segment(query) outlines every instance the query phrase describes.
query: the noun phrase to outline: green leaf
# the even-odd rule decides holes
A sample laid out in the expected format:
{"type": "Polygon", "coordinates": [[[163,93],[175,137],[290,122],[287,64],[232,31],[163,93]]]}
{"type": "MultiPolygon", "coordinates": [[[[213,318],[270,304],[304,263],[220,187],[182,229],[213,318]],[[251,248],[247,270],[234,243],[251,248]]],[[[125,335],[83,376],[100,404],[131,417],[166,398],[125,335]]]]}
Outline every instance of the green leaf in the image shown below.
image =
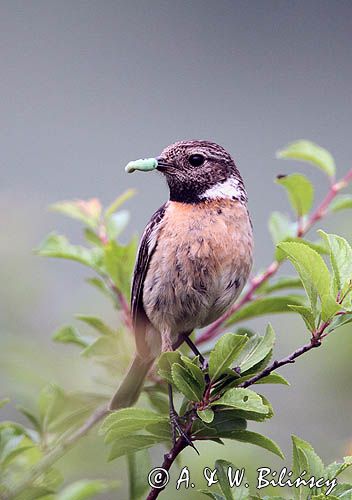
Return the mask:
{"type": "Polygon", "coordinates": [[[60,328],[54,332],[53,336],[53,340],[57,342],[64,343],[68,343],[75,344],[79,346],[84,348],[88,346],[88,342],[85,338],[81,336],[76,328],[69,325],[65,325],[60,328]]]}
{"type": "Polygon", "coordinates": [[[352,456],[348,456],[344,457],[344,461],[341,463],[334,462],[326,467],[325,472],[325,476],[326,476],[330,479],[332,479],[336,477],[346,470],[348,468],[352,466],[352,456]]]}
{"type": "Polygon", "coordinates": [[[245,430],[247,425],[246,419],[239,417],[238,410],[228,409],[222,409],[216,408],[214,412],[214,417],[212,423],[207,423],[198,419],[194,422],[191,433],[198,437],[221,438],[231,437],[231,433],[235,430],[245,430]]]}
{"type": "Polygon", "coordinates": [[[275,245],[289,237],[294,237],[296,234],[297,224],[292,222],[287,216],[279,212],[273,212],[270,216],[268,224],[270,233],[273,241],[275,245]]]}
{"type": "Polygon", "coordinates": [[[321,230],[317,231],[322,238],[326,241],[330,249],[330,258],[334,276],[335,290],[344,292],[350,284],[352,280],[352,249],[348,242],[342,237],[332,234],[328,234],[321,230]]]}
{"type": "Polygon", "coordinates": [[[235,471],[241,469],[235,466],[231,463],[225,460],[218,460],[214,463],[217,470],[217,477],[219,481],[219,485],[222,492],[225,496],[227,500],[245,500],[249,499],[249,489],[244,485],[249,482],[244,474],[240,486],[231,486],[229,480],[229,471],[231,471],[231,478],[235,471]]]}
{"type": "Polygon", "coordinates": [[[330,495],[327,497],[324,498],[328,499],[332,498],[334,500],[337,498],[345,500],[351,500],[352,492],[352,484],[343,483],[339,483],[333,490],[334,496],[330,495]]]}
{"type": "Polygon", "coordinates": [[[105,357],[118,356],[120,346],[119,339],[115,336],[109,336],[105,335],[98,338],[93,342],[86,347],[81,353],[82,356],[87,358],[94,357],[105,357]]]}
{"type": "Polygon", "coordinates": [[[234,361],[248,340],[248,336],[229,333],[224,335],[218,340],[210,354],[209,361],[209,374],[212,381],[217,380],[220,376],[226,372],[226,371],[234,361]]]}
{"type": "Polygon", "coordinates": [[[99,200],[95,198],[86,201],[84,200],[65,201],[52,204],[49,208],[54,211],[59,212],[74,219],[76,219],[93,228],[97,227],[100,217],[102,208],[99,200]]]}
{"type": "Polygon", "coordinates": [[[352,195],[350,194],[347,194],[343,195],[337,195],[334,200],[330,203],[329,208],[330,211],[335,212],[346,209],[348,209],[352,208],[352,195]]]}
{"type": "Polygon", "coordinates": [[[331,154],[325,149],[310,141],[304,140],[300,140],[290,144],[285,148],[277,152],[277,158],[293,159],[308,162],[321,169],[331,177],[335,176],[335,163],[331,154]]]}
{"type": "Polygon", "coordinates": [[[106,417],[100,429],[99,434],[105,434],[111,431],[120,429],[125,426],[132,430],[137,430],[144,429],[148,424],[157,423],[165,421],[165,417],[146,409],[140,408],[131,408],[125,408],[112,413],[106,417]]]}
{"type": "Polygon", "coordinates": [[[93,269],[99,271],[101,270],[103,256],[101,248],[93,248],[89,249],[81,246],[70,244],[66,237],[54,233],[50,233],[47,237],[39,246],[35,251],[38,255],[55,258],[59,258],[76,261],[93,269]]]}
{"type": "MultiPolygon", "coordinates": [[[[253,347],[246,355],[241,361],[240,366],[241,372],[245,372],[254,366],[265,358],[273,348],[275,340],[275,333],[270,323],[267,327],[265,335],[261,337],[254,342],[253,339],[253,347]]],[[[251,338],[249,342],[252,340],[251,338]]]]}
{"type": "Polygon", "coordinates": [[[267,294],[285,289],[298,288],[302,288],[302,283],[300,279],[295,277],[287,276],[289,277],[284,277],[278,278],[276,282],[272,284],[272,283],[268,282],[264,282],[264,284],[258,288],[259,291],[267,294]]]}
{"type": "Polygon", "coordinates": [[[277,373],[271,373],[269,375],[258,380],[255,384],[280,384],[289,386],[290,384],[284,377],[277,373]]]}
{"type": "Polygon", "coordinates": [[[196,490],[201,493],[202,493],[207,496],[213,499],[214,500],[227,500],[226,498],[219,494],[215,492],[208,490],[196,490]]]}
{"type": "MultiPolygon", "coordinates": [[[[318,253],[322,255],[328,254],[329,252],[327,247],[319,241],[320,242],[312,242],[304,239],[300,237],[301,238],[295,237],[288,237],[283,241],[288,242],[297,242],[301,244],[306,245],[317,252],[318,253]]],[[[275,258],[280,262],[281,262],[286,258],[286,254],[281,250],[279,246],[277,246],[275,253],[275,258]]]]}
{"type": "Polygon", "coordinates": [[[114,330],[107,325],[105,324],[103,320],[97,317],[93,316],[78,314],[77,313],[76,318],[85,323],[89,325],[93,328],[99,332],[104,335],[114,335],[114,330]]]}
{"type": "Polygon", "coordinates": [[[135,500],[141,497],[147,491],[149,487],[148,483],[146,479],[152,467],[150,458],[149,453],[147,449],[145,449],[133,454],[127,456],[128,464],[129,490],[129,496],[130,500],[135,500]]]}
{"type": "Polygon", "coordinates": [[[160,355],[158,362],[158,374],[165,380],[169,383],[173,385],[173,380],[171,372],[172,366],[175,362],[181,364],[181,354],[177,350],[173,352],[165,352],[160,355]]]}
{"type": "MultiPolygon", "coordinates": [[[[301,439],[296,436],[292,436],[293,448],[293,476],[298,477],[304,469],[307,473],[307,477],[313,476],[317,478],[324,477],[324,466],[319,456],[315,452],[312,446],[307,442],[301,439]]],[[[303,487],[298,489],[298,495],[300,495],[304,492],[310,490],[304,489],[303,487]]],[[[316,489],[309,492],[315,494],[320,493],[320,489],[316,489]]]]}
{"type": "Polygon", "coordinates": [[[169,412],[169,405],[168,398],[163,394],[159,392],[155,391],[148,390],[147,392],[145,389],[145,393],[146,393],[150,403],[152,407],[160,413],[163,414],[168,414],[169,412]]]}
{"type": "MultiPolygon", "coordinates": [[[[331,279],[329,271],[324,261],[320,255],[308,246],[298,242],[283,242],[279,244],[279,248],[284,251],[287,257],[295,267],[301,279],[311,304],[313,316],[317,317],[317,297],[320,296],[322,317],[323,321],[330,319],[338,310],[339,306],[332,295],[331,288],[331,279]]],[[[297,304],[292,303],[292,305],[301,305],[297,304]]]]}
{"type": "Polygon", "coordinates": [[[122,205],[137,193],[135,189],[129,189],[121,195],[118,196],[109,206],[106,210],[105,212],[105,216],[108,217],[110,216],[117,211],[120,207],[122,205]]]}
{"type": "Polygon", "coordinates": [[[171,370],[173,382],[179,391],[191,401],[202,401],[203,393],[205,388],[205,384],[204,379],[202,386],[199,382],[186,368],[178,363],[174,363],[171,370]]]}
{"type": "Polygon", "coordinates": [[[39,414],[42,426],[44,430],[48,429],[50,423],[62,413],[64,407],[65,401],[65,394],[62,388],[55,384],[49,384],[42,389],[39,396],[38,406],[39,408],[39,414]]]}
{"type": "Polygon", "coordinates": [[[138,451],[149,448],[165,440],[161,438],[153,435],[129,435],[131,436],[123,437],[115,441],[113,445],[110,453],[108,459],[110,461],[125,455],[137,452],[138,451]]]}
{"type": "Polygon", "coordinates": [[[103,244],[102,240],[94,230],[90,228],[84,228],[84,234],[86,241],[94,246],[98,246],[101,247],[103,244]]]}
{"type": "Polygon", "coordinates": [[[302,174],[294,173],[294,174],[282,176],[278,176],[276,182],[284,186],[287,191],[288,197],[290,202],[298,217],[305,215],[310,211],[313,203],[314,191],[312,183],[302,174]]]}
{"type": "Polygon", "coordinates": [[[207,423],[211,423],[214,419],[214,411],[210,408],[206,408],[208,409],[201,410],[197,409],[197,414],[200,419],[204,422],[207,423]]]}
{"type": "Polygon", "coordinates": [[[243,430],[236,430],[231,433],[231,439],[239,441],[256,445],[269,451],[284,459],[284,455],[281,450],[276,443],[269,438],[260,434],[251,431],[243,430]]]}
{"type": "MultiPolygon", "coordinates": [[[[196,362],[192,361],[187,357],[185,356],[181,356],[181,360],[185,368],[189,371],[193,378],[195,378],[200,386],[205,388],[205,382],[204,375],[201,369],[197,366],[196,362]]],[[[195,359],[198,360],[198,357],[195,359]]]]}
{"type": "Polygon", "coordinates": [[[111,491],[117,488],[119,483],[110,481],[94,480],[80,480],[64,488],[61,492],[57,494],[57,500],[83,500],[91,498],[96,498],[96,495],[111,491]]]}
{"type": "Polygon", "coordinates": [[[291,313],[292,311],[288,305],[300,305],[304,304],[304,297],[301,295],[291,295],[259,298],[240,309],[232,315],[230,317],[226,322],[226,326],[232,325],[240,321],[247,320],[251,318],[274,313],[291,313]]]}
{"type": "Polygon", "coordinates": [[[290,305],[289,307],[292,311],[296,312],[301,316],[305,323],[309,331],[313,332],[315,329],[315,319],[310,309],[304,306],[302,306],[290,305]]]}
{"type": "Polygon", "coordinates": [[[19,412],[23,414],[33,426],[33,427],[39,434],[42,431],[41,424],[39,420],[36,415],[35,415],[29,410],[23,407],[18,405],[16,408],[19,412]]]}
{"type": "Polygon", "coordinates": [[[126,297],[129,297],[130,293],[130,288],[131,276],[133,271],[137,246],[137,241],[134,237],[129,244],[125,246],[120,245],[113,241],[110,241],[105,247],[105,255],[104,260],[106,269],[116,287],[123,292],[126,297]]]}
{"type": "Polygon", "coordinates": [[[263,402],[261,396],[249,389],[239,388],[232,388],[225,392],[225,394],[217,400],[212,403],[211,406],[223,405],[241,410],[264,414],[268,414],[269,410],[267,406],[263,402]]]}

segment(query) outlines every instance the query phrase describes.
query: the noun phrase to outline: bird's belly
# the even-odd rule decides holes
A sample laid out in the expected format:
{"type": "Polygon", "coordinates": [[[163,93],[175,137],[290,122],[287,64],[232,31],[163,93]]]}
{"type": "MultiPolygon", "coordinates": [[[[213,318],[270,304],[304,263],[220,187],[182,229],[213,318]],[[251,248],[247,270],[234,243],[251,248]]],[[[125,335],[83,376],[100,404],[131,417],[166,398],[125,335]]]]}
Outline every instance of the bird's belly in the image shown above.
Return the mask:
{"type": "Polygon", "coordinates": [[[144,285],[143,298],[144,309],[153,326],[162,334],[166,330],[174,337],[181,333],[205,326],[218,318],[236,300],[248,277],[252,262],[252,233],[247,211],[242,205],[236,207],[233,203],[228,207],[212,206],[201,210],[196,206],[192,208],[194,214],[182,213],[182,208],[174,204],[174,212],[166,215],[172,217],[173,224],[167,222],[159,235],[157,247],[152,257],[144,285]]]}

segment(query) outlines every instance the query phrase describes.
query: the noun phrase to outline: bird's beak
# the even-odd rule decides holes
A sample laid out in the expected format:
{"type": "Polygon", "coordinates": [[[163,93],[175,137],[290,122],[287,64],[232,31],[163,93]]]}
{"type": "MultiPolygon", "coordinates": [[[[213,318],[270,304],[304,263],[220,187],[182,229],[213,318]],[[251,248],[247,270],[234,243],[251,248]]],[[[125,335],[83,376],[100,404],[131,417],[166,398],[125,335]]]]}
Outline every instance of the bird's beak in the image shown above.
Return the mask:
{"type": "Polygon", "coordinates": [[[140,159],[130,162],[126,165],[125,170],[128,173],[132,173],[137,170],[146,172],[147,171],[151,171],[156,169],[160,171],[160,172],[164,172],[167,168],[173,166],[167,162],[164,158],[159,156],[160,157],[154,158],[140,159]]]}

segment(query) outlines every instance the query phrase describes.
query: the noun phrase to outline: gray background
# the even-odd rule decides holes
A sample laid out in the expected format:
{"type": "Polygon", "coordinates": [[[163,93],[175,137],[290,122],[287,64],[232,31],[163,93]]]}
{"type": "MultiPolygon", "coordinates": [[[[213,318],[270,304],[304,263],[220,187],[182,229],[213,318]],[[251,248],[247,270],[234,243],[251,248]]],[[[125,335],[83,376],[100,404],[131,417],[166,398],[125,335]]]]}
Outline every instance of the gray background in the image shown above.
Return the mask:
{"type": "MultiPolygon", "coordinates": [[[[285,194],[272,182],[276,174],[296,170],[307,172],[317,184],[318,198],[326,189],[326,178],[311,168],[275,160],[274,152],[288,142],[304,137],[320,143],[334,154],[341,175],[351,166],[351,111],[352,2],[348,1],[239,1],[61,1],[0,1],[0,256],[1,260],[0,305],[1,351],[3,392],[12,396],[15,402],[31,400],[43,384],[54,379],[68,388],[90,388],[89,370],[73,350],[50,343],[51,332],[78,312],[99,313],[114,321],[114,312],[82,282],[86,274],[77,264],[40,260],[30,252],[53,227],[80,242],[79,226],[45,210],[48,204],[60,199],[98,197],[106,204],[127,187],[137,187],[139,195],[128,203],[133,222],[128,233],[141,232],[151,213],[166,199],[167,191],[163,181],[157,174],[126,176],[122,167],[131,159],[158,154],[164,146],[179,139],[206,138],[219,142],[231,151],[246,181],[256,236],[255,270],[265,267],[272,257],[272,245],[267,230],[267,219],[273,208],[288,211],[285,194]]],[[[287,452],[291,432],[311,441],[324,459],[331,460],[351,451],[351,332],[345,332],[283,372],[290,378],[293,388],[269,387],[264,392],[272,399],[277,416],[261,430],[276,439],[287,452]]],[[[286,353],[302,343],[305,334],[300,320],[279,316],[272,319],[278,334],[278,353],[286,353]]],[[[328,229],[350,236],[351,225],[345,216],[326,223],[328,229]]],[[[216,447],[213,454],[198,459],[206,463],[227,452],[216,447]]],[[[267,454],[257,454],[253,460],[269,461],[267,454]]],[[[255,323],[263,331],[265,320],[255,323]]],[[[103,474],[105,451],[101,451],[103,474]]],[[[99,469],[92,464],[92,476],[99,469]]],[[[184,455],[196,462],[195,455],[184,455]]]]}

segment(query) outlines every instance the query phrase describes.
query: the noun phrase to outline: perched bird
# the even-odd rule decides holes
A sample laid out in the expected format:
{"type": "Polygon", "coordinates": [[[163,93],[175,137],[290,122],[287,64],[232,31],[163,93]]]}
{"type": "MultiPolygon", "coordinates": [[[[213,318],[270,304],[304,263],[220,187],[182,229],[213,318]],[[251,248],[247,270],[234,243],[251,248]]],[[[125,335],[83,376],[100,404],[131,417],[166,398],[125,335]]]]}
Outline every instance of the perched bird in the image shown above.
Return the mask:
{"type": "Polygon", "coordinates": [[[169,200],[155,212],[145,229],[140,243],[133,277],[131,307],[136,343],[136,354],[129,371],[110,404],[111,410],[132,405],[137,399],[147,373],[156,357],[162,352],[171,351],[185,340],[195,328],[204,327],[219,318],[236,300],[248,279],[252,264],[253,242],[251,222],[247,207],[247,195],[241,175],[229,153],[222,147],[215,143],[203,140],[178,141],[164,149],[158,158],[131,162],[127,167],[127,171],[156,169],[165,176],[170,192],[169,200]]]}

